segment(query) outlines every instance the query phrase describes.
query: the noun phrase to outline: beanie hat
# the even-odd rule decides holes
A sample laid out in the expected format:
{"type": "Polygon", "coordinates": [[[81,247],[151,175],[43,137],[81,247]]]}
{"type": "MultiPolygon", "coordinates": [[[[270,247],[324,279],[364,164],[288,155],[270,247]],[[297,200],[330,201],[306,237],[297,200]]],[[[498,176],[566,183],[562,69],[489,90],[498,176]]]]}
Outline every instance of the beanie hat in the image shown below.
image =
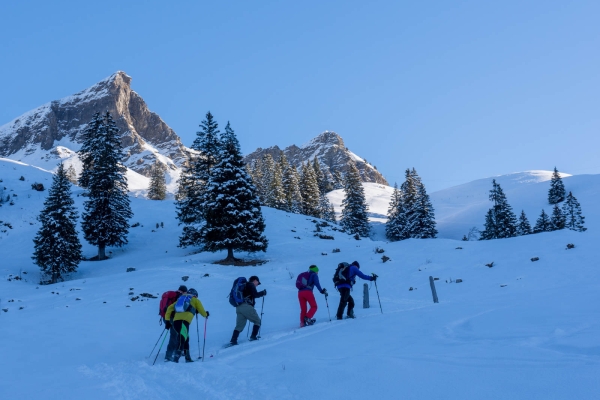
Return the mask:
{"type": "Polygon", "coordinates": [[[181,285],[178,289],[178,291],[183,292],[187,292],[188,290],[186,286],[185,285],[181,285]]]}
{"type": "Polygon", "coordinates": [[[252,276],[247,280],[250,282],[254,282],[252,281],[257,280],[259,285],[261,284],[261,283],[258,277],[256,276],[252,276]]]}
{"type": "Polygon", "coordinates": [[[311,271],[316,273],[320,270],[319,269],[316,265],[312,265],[309,267],[309,271],[311,271]]]}
{"type": "Polygon", "coordinates": [[[357,261],[353,261],[351,265],[353,265],[357,267],[358,268],[360,268],[359,262],[357,261]]]}

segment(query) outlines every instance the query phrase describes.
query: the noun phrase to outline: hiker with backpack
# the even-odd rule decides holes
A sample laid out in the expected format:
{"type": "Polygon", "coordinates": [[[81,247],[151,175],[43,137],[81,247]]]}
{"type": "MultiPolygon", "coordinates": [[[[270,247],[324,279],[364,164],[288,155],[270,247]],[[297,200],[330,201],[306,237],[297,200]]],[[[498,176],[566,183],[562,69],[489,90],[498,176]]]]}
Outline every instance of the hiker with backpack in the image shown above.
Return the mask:
{"type": "Polygon", "coordinates": [[[251,335],[249,339],[251,342],[260,338],[257,336],[261,325],[261,320],[254,307],[256,298],[265,297],[267,293],[266,289],[258,292],[256,287],[261,284],[258,276],[252,276],[247,280],[242,277],[236,279],[229,296],[229,301],[236,309],[236,325],[229,345],[237,345],[238,336],[243,330],[248,320],[254,324],[251,335]]]}
{"type": "Polygon", "coordinates": [[[177,291],[168,291],[162,294],[162,295],[159,307],[159,314],[162,318],[161,322],[163,322],[166,330],[169,330],[169,340],[166,351],[165,361],[170,361],[175,350],[178,346],[179,342],[179,334],[173,327],[170,321],[165,316],[167,309],[170,305],[176,303],[177,299],[183,294],[186,294],[188,289],[185,285],[181,285],[177,291]]]}
{"type": "Polygon", "coordinates": [[[336,316],[338,320],[343,319],[343,313],[346,306],[348,304],[347,315],[348,318],[356,318],[353,310],[355,304],[351,294],[352,287],[356,282],[356,276],[357,276],[364,280],[375,281],[378,275],[374,274],[370,276],[363,274],[360,270],[359,262],[355,261],[350,264],[343,262],[339,264],[333,277],[334,284],[340,293],[340,301],[336,316]]]}
{"type": "Polygon", "coordinates": [[[313,325],[316,321],[313,317],[318,309],[316,301],[313,292],[314,285],[316,286],[320,293],[328,296],[327,290],[321,288],[318,276],[319,268],[315,265],[310,265],[309,270],[298,275],[296,282],[296,286],[298,289],[298,298],[300,305],[301,312],[300,313],[300,325],[301,327],[313,325]],[[307,303],[311,307],[307,312],[307,303]]]}
{"type": "Polygon", "coordinates": [[[199,314],[207,318],[209,317],[209,312],[205,310],[202,304],[198,298],[198,292],[191,287],[186,294],[182,294],[178,299],[176,303],[171,304],[167,309],[165,316],[169,323],[178,334],[178,346],[170,360],[171,361],[178,363],[181,356],[184,355],[186,362],[193,362],[190,355],[189,346],[189,326],[193,319],[195,314],[199,314]]]}

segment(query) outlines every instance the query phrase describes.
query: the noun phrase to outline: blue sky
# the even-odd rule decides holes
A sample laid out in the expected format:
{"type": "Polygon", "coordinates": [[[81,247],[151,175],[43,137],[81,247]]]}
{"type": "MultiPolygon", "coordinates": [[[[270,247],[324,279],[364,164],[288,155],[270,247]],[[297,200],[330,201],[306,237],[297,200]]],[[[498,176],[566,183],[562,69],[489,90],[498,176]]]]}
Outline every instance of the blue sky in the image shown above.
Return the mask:
{"type": "Polygon", "coordinates": [[[403,182],[403,169],[415,167],[430,192],[479,178],[532,169],[552,169],[555,165],[562,171],[575,174],[600,173],[600,111],[600,1],[505,1],[501,2],[457,1],[410,2],[406,1],[225,1],[129,2],[108,0],[101,3],[54,1],[0,2],[0,38],[0,125],[41,104],[75,93],[121,69],[133,77],[132,87],[177,133],[189,147],[207,110],[211,110],[222,127],[230,120],[245,154],[259,147],[301,145],[325,130],[337,131],[350,149],[378,167],[391,184],[403,182]]]}

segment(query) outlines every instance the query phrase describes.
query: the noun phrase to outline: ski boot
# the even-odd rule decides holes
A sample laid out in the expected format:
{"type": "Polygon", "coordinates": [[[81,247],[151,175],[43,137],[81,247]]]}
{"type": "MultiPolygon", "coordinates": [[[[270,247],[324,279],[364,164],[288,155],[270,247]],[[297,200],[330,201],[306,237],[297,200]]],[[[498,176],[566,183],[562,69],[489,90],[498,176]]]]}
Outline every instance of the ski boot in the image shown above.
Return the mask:
{"type": "Polygon", "coordinates": [[[252,333],[249,339],[249,341],[254,341],[259,339],[258,332],[260,328],[260,326],[254,325],[252,331],[252,333]]]}

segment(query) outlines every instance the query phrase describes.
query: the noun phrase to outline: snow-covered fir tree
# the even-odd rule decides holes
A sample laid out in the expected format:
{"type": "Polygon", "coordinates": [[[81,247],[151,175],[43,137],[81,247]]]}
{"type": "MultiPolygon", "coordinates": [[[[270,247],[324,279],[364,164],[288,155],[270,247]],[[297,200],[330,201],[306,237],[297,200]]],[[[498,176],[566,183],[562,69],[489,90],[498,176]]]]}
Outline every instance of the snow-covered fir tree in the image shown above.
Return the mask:
{"type": "Polygon", "coordinates": [[[128,191],[127,179],[125,175],[127,169],[120,163],[124,156],[117,127],[108,111],[101,117],[97,113],[86,129],[83,143],[79,153],[84,167],[80,179],[87,191],[82,218],[82,226],[85,238],[87,242],[98,247],[97,260],[106,259],[105,250],[107,246],[121,246],[128,243],[127,238],[129,227],[128,221],[132,216],[128,191]]]}
{"type": "Polygon", "coordinates": [[[532,229],[524,211],[523,209],[519,217],[517,228],[517,236],[521,236],[528,235],[532,233],[532,229]]]}
{"type": "Polygon", "coordinates": [[[425,187],[420,178],[417,174],[415,168],[411,172],[417,185],[417,197],[416,208],[414,209],[416,220],[415,218],[414,230],[411,236],[413,238],[435,238],[437,234],[434,209],[429,196],[426,191],[425,187]]]}
{"type": "Polygon", "coordinates": [[[550,184],[550,188],[548,194],[548,198],[549,204],[557,204],[561,202],[565,199],[565,188],[560,175],[556,167],[555,166],[551,179],[550,184]]]}
{"type": "Polygon", "coordinates": [[[544,209],[542,209],[540,216],[537,220],[535,225],[533,229],[533,233],[547,232],[552,230],[552,224],[550,219],[546,213],[544,209]]]}
{"type": "Polygon", "coordinates": [[[490,192],[489,198],[494,204],[490,211],[486,216],[485,229],[480,238],[482,240],[486,240],[500,238],[507,238],[517,236],[517,218],[508,202],[504,193],[500,185],[493,179],[493,188],[490,192]]]}
{"type": "Polygon", "coordinates": [[[327,221],[332,222],[336,222],[335,211],[333,205],[330,201],[326,195],[322,194],[319,198],[319,207],[321,218],[327,221]]]}
{"type": "Polygon", "coordinates": [[[78,182],[77,173],[75,169],[71,163],[66,170],[66,175],[70,182],[76,185],[77,185],[78,182]]]}
{"type": "Polygon", "coordinates": [[[333,190],[333,185],[327,178],[323,172],[318,159],[317,156],[315,156],[312,164],[319,189],[321,195],[324,195],[332,190],[333,190]]]}
{"type": "Polygon", "coordinates": [[[151,169],[151,173],[150,182],[148,190],[148,198],[152,200],[165,200],[167,192],[165,176],[165,171],[163,165],[156,161],[153,165],[151,169]]]}
{"type": "Polygon", "coordinates": [[[265,154],[261,161],[261,170],[259,173],[262,178],[263,197],[264,197],[262,205],[278,209],[285,209],[286,207],[285,194],[283,190],[282,177],[282,173],[280,165],[273,158],[270,154],[265,154]]]}
{"type": "Polygon", "coordinates": [[[570,191],[562,207],[562,212],[565,218],[565,227],[571,230],[582,232],[588,229],[584,227],[585,216],[582,216],[582,212],[580,204],[577,200],[572,194],[570,191]]]}
{"type": "Polygon", "coordinates": [[[261,204],[265,204],[266,192],[266,188],[263,186],[264,182],[262,160],[257,158],[251,162],[251,164],[247,165],[246,169],[252,179],[253,183],[255,186],[257,195],[261,204]]]}
{"type": "Polygon", "coordinates": [[[357,234],[362,237],[368,237],[370,233],[370,227],[368,217],[368,206],[365,199],[364,189],[361,181],[359,172],[355,165],[352,163],[345,176],[344,188],[345,196],[342,202],[342,211],[340,220],[340,224],[348,233],[357,234]]]}
{"type": "Polygon", "coordinates": [[[401,236],[405,238],[413,237],[416,231],[418,215],[416,211],[418,207],[417,205],[418,201],[418,183],[415,179],[415,175],[411,173],[410,169],[406,169],[405,174],[405,182],[401,185],[400,190],[402,194],[404,218],[405,224],[401,236]]]}
{"type": "Polygon", "coordinates": [[[75,272],[81,259],[81,246],[76,228],[78,214],[74,205],[71,193],[71,183],[68,178],[62,162],[58,167],[41,212],[37,219],[42,224],[34,240],[34,249],[33,259],[35,264],[39,266],[43,274],[49,278],[49,283],[57,283],[59,279],[62,280],[64,274],[75,272]]]}
{"type": "Polygon", "coordinates": [[[196,138],[191,146],[196,153],[188,162],[182,173],[179,183],[179,193],[176,207],[178,220],[184,225],[179,242],[179,247],[199,246],[201,239],[199,229],[204,222],[204,211],[202,207],[207,184],[212,170],[217,163],[221,147],[218,124],[209,110],[200,125],[201,130],[196,133],[196,138]]]}
{"type": "Polygon", "coordinates": [[[566,223],[566,219],[562,212],[560,206],[559,208],[558,204],[554,204],[552,214],[550,218],[551,228],[551,230],[560,230],[565,228],[566,223]]]}
{"type": "Polygon", "coordinates": [[[403,195],[397,184],[395,183],[388,210],[388,217],[385,228],[386,228],[386,236],[389,241],[397,241],[407,239],[405,231],[406,221],[404,209],[403,195]]]}
{"type": "Polygon", "coordinates": [[[228,123],[221,138],[222,146],[218,164],[213,168],[206,190],[205,201],[203,205],[205,212],[205,224],[201,228],[201,241],[203,250],[214,252],[221,250],[227,250],[226,262],[235,262],[234,251],[244,251],[249,252],[266,251],[268,243],[267,239],[264,235],[265,225],[255,187],[246,171],[238,141],[234,132],[228,123]]]}
{"type": "Polygon", "coordinates": [[[280,164],[282,171],[282,184],[286,202],[286,206],[285,210],[289,212],[300,214],[302,213],[302,196],[299,185],[300,177],[295,167],[289,164],[284,154],[282,153],[278,162],[280,164]]]}
{"type": "Polygon", "coordinates": [[[300,180],[300,185],[299,185],[302,198],[302,213],[309,216],[320,218],[321,216],[320,203],[319,199],[320,197],[320,193],[314,171],[313,167],[308,163],[306,164],[302,164],[302,170],[300,180]]]}

